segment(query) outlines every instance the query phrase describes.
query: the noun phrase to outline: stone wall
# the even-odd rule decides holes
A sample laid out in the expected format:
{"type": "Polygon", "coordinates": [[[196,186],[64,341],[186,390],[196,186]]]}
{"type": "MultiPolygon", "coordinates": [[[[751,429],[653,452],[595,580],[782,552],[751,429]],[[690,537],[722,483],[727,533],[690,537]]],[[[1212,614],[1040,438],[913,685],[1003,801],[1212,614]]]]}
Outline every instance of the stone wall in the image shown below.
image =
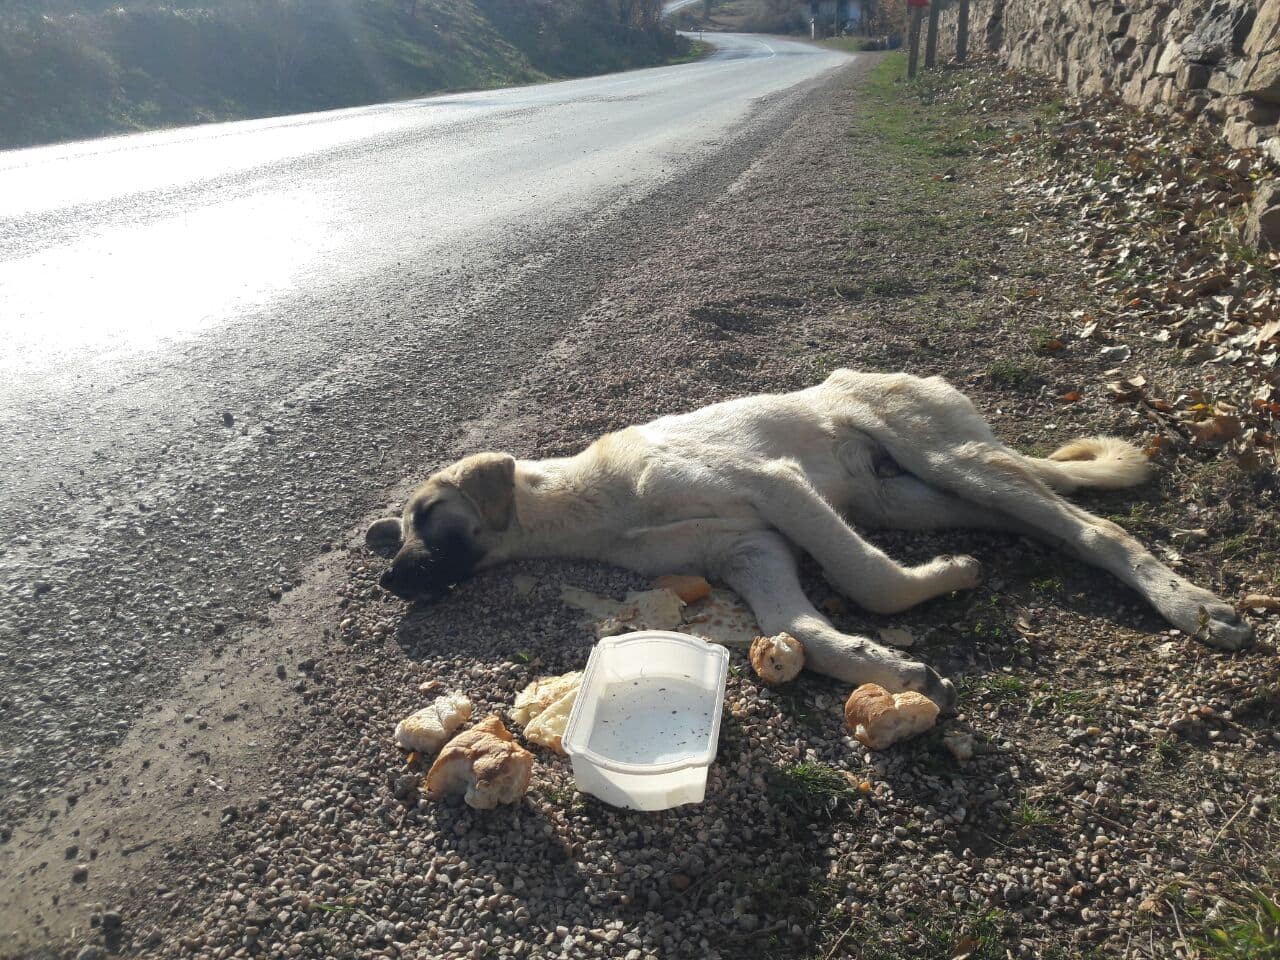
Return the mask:
{"type": "MultiPolygon", "coordinates": [[[[970,49],[991,51],[1012,68],[1056,77],[1074,94],[1112,92],[1131,104],[1156,112],[1177,113],[1210,123],[1235,147],[1258,147],[1280,162],[1280,0],[971,0],[970,49]]],[[[955,49],[956,0],[943,0],[941,50],[948,54],[955,49]]]]}
{"type": "MultiPolygon", "coordinates": [[[[1173,113],[1208,124],[1236,148],[1256,148],[1280,165],[1280,0],[971,0],[969,50],[992,52],[1011,68],[1056,77],[1075,95],[1111,93],[1136,106],[1157,113],[1173,113]]],[[[1259,185],[1242,231],[1246,241],[1261,248],[1280,249],[1280,182],[1273,180],[1259,185]]],[[[945,4],[940,19],[940,56],[949,57],[956,47],[957,0],[933,0],[945,4]]]]}

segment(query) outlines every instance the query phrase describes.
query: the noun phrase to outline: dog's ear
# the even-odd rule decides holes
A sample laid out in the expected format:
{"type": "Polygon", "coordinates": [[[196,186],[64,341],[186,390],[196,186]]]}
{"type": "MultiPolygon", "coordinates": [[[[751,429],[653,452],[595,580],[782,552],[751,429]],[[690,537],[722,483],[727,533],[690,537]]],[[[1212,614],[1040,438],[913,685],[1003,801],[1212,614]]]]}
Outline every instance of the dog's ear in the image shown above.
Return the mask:
{"type": "Polygon", "coordinates": [[[505,530],[510,524],[514,510],[515,460],[510,455],[497,453],[481,453],[463,459],[448,470],[444,479],[458,489],[471,502],[486,526],[495,531],[505,530]]]}

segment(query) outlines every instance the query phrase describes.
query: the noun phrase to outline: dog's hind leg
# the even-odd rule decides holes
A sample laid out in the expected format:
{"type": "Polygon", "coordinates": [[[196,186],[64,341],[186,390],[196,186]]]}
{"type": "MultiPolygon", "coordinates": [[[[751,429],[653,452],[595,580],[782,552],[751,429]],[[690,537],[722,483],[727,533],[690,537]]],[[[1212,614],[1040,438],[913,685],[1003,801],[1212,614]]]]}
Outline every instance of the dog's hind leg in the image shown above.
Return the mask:
{"type": "Polygon", "coordinates": [[[926,665],[906,659],[898,652],[866,638],[841,633],[813,607],[800,585],[795,558],[787,542],[773,531],[755,531],[730,538],[709,571],[741,596],[751,608],[763,630],[770,635],[785,631],[804,644],[807,668],[852,684],[875,682],[894,692],[918,690],[947,710],[954,705],[956,697],[952,684],[926,665]]]}
{"type": "Polygon", "coordinates": [[[941,557],[915,567],[904,567],[858,535],[831,505],[814,489],[798,466],[780,460],[766,468],[752,470],[739,486],[749,491],[756,511],[766,522],[816,559],[833,586],[863,607],[877,613],[896,613],[944,593],[975,587],[980,580],[981,566],[971,557],[941,557]]]}
{"type": "Polygon", "coordinates": [[[1216,646],[1236,650],[1252,637],[1252,628],[1228,604],[1173,572],[1132,536],[1112,522],[1093,515],[1063,499],[1043,482],[1022,456],[997,444],[972,443],[939,450],[903,451],[901,459],[912,471],[982,507],[1003,512],[1025,525],[1026,532],[1093,565],[1104,568],[1140,593],[1173,625],[1216,646]]]}
{"type": "Polygon", "coordinates": [[[1028,533],[1029,528],[1006,513],[970,502],[946,491],[932,487],[912,475],[906,473],[880,479],[872,495],[859,498],[852,508],[854,519],[861,525],[885,529],[910,530],[928,530],[952,528],[976,528],[1028,533]]]}

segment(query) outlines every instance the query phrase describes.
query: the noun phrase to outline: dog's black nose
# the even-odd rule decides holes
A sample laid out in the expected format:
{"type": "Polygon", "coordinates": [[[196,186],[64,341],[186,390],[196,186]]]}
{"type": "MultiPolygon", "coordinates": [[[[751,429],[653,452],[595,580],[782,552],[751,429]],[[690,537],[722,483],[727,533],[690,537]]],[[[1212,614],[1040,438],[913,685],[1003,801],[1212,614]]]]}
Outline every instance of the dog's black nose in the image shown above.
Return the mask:
{"type": "Polygon", "coordinates": [[[385,590],[402,599],[408,600],[413,598],[416,592],[398,567],[392,566],[385,571],[379,581],[379,585],[385,590]]]}

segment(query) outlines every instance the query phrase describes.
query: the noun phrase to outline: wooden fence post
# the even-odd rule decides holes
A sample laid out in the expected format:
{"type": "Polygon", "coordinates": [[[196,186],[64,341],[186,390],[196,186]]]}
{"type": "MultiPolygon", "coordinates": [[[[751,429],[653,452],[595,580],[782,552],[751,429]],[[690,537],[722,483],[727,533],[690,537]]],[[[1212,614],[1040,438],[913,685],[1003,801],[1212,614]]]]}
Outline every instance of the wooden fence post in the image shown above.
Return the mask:
{"type": "Polygon", "coordinates": [[[922,7],[912,5],[911,9],[908,42],[908,79],[914,79],[917,72],[922,13],[922,7]]]}
{"type": "Polygon", "coordinates": [[[932,0],[929,7],[928,25],[925,52],[925,69],[931,69],[936,66],[937,58],[937,38],[939,22],[941,0],[932,0]]]}
{"type": "Polygon", "coordinates": [[[969,14],[970,0],[959,0],[957,32],[957,41],[955,55],[956,63],[962,63],[966,62],[969,26],[969,14]]]}

